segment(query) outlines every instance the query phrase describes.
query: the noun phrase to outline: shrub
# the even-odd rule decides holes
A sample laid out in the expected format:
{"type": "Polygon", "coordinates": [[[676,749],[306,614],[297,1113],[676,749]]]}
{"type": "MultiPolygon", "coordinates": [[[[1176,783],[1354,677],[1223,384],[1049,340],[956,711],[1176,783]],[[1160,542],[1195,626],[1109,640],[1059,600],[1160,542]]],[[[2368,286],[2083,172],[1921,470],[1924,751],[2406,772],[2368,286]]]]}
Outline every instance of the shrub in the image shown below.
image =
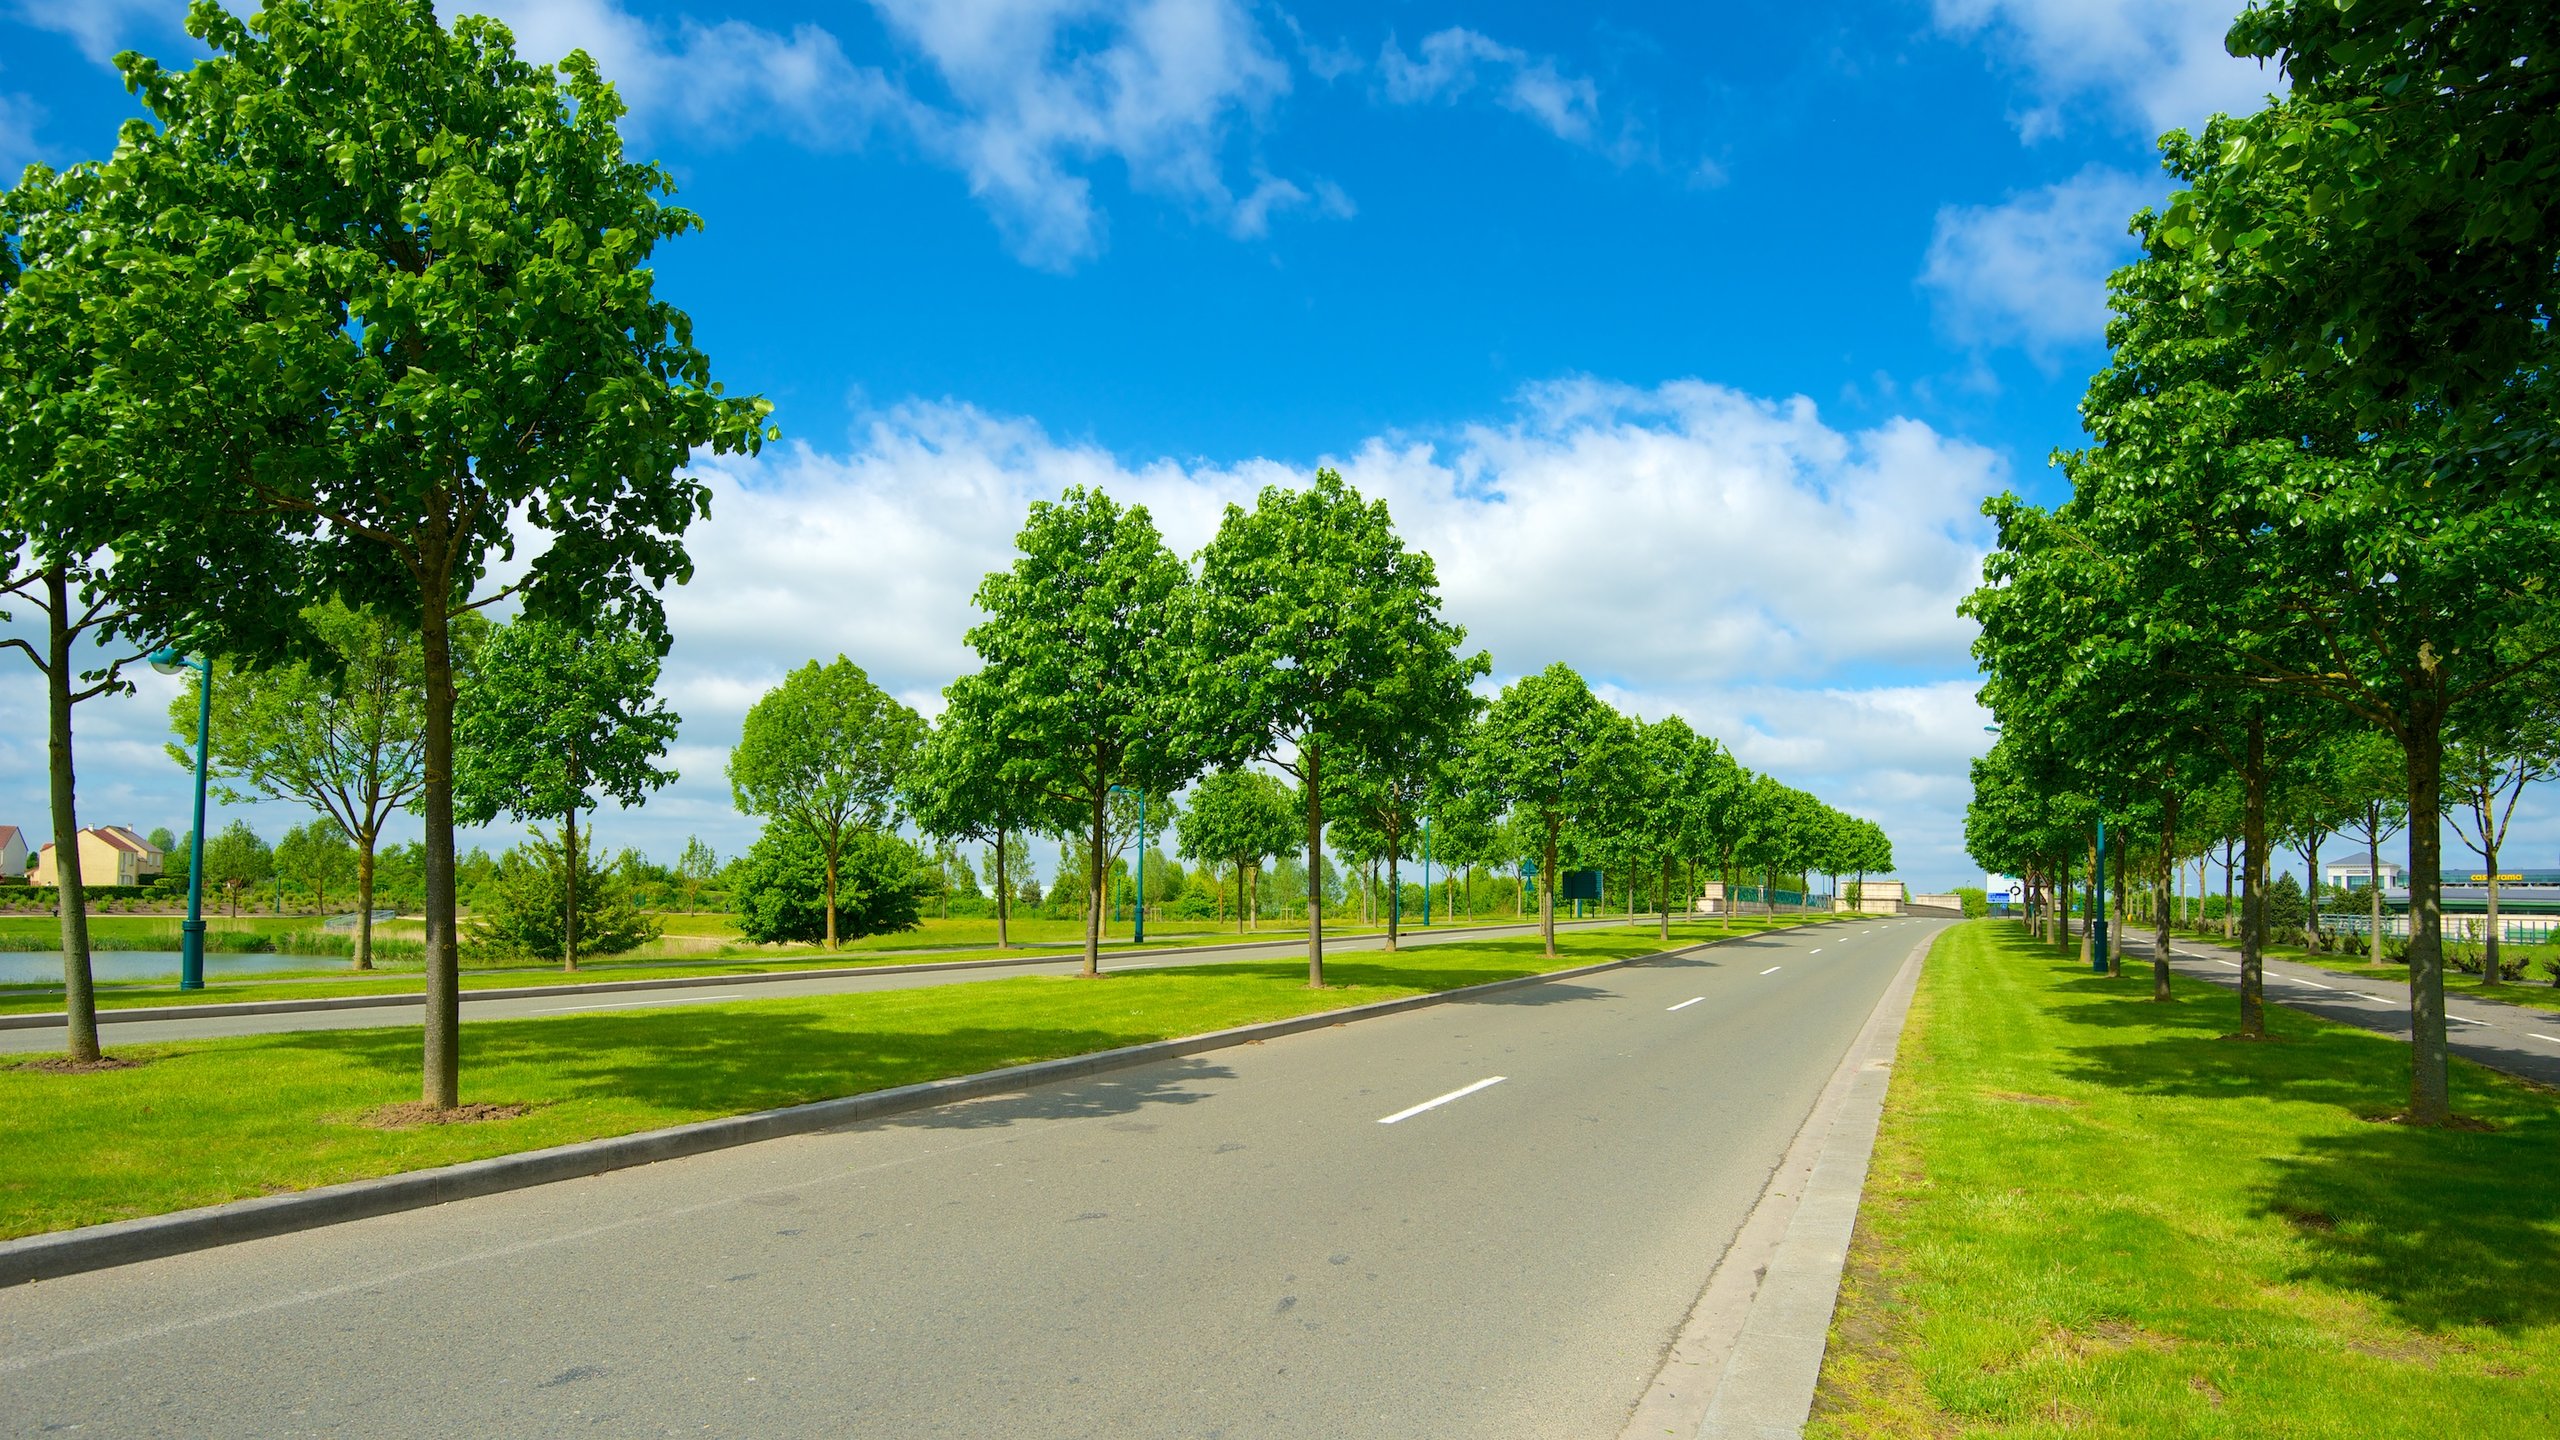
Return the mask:
{"type": "Polygon", "coordinates": [[[2264,913],[2268,940],[2273,943],[2291,943],[2300,939],[2308,920],[2307,902],[2301,885],[2290,873],[2279,874],[2267,890],[2264,913]]]}
{"type": "MultiPolygon", "coordinates": [[[[564,918],[568,875],[564,848],[556,839],[536,829],[526,852],[511,852],[497,874],[477,888],[465,937],[480,952],[502,958],[560,960],[566,955],[564,918]]],[[[628,886],[614,870],[596,865],[586,837],[581,836],[577,858],[578,948],[580,955],[607,955],[628,951],[658,937],[661,930],[633,907],[628,886]]]]}
{"type": "MultiPolygon", "coordinates": [[[[739,863],[731,879],[734,904],[744,938],[761,943],[819,941],[826,935],[824,850],[813,836],[788,825],[769,826],[739,863]]],[[[918,851],[893,834],[861,832],[849,835],[839,859],[836,916],[838,937],[844,939],[918,928],[923,902],[918,851]]]]}

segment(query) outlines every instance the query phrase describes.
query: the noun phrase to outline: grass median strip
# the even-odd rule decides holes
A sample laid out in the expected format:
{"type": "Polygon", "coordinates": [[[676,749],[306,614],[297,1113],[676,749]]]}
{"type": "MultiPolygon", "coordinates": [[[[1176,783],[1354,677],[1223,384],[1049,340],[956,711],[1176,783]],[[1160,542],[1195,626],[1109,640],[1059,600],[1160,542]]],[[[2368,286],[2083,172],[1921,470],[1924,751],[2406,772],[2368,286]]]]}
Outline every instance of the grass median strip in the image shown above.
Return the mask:
{"type": "Polygon", "coordinates": [[[2560,1234],[2548,1182],[2560,1165],[2560,1098],[2457,1060],[2454,1108],[2487,1128],[2423,1132],[2386,1121],[2406,1103],[2407,1048],[2388,1039],[2271,1006],[2268,1043],[2234,1041],[2236,999],[2224,988],[2188,983],[2172,1004],[2152,1004],[2147,966],[2116,982],[2086,973],[2071,950],[2032,944],[2010,922],[1980,921],[1949,931],[1929,958],[1896,1069],[1809,1436],[2438,1436],[2546,1434],[2560,1403],[2560,1234]]]}
{"type": "MultiPolygon", "coordinates": [[[[414,1027],[312,1031],[156,1045],[110,1045],[132,1068],[84,1075],[0,1067],[0,1239],[632,1132],[1645,954],[1661,948],[1651,927],[1563,932],[1559,962],[1544,961],[1534,936],[1437,945],[1398,952],[1346,951],[1328,959],[1329,988],[1310,992],[1298,960],[1231,962],[1106,975],[1101,981],[1039,976],[868,993],[701,1003],[471,1024],[464,1031],[464,1101],[528,1109],[492,1123],[382,1130],[365,1122],[384,1107],[415,1099],[418,1033],[414,1027]]],[[[1711,922],[1675,925],[1673,946],[1721,937],[1711,922]]]]}

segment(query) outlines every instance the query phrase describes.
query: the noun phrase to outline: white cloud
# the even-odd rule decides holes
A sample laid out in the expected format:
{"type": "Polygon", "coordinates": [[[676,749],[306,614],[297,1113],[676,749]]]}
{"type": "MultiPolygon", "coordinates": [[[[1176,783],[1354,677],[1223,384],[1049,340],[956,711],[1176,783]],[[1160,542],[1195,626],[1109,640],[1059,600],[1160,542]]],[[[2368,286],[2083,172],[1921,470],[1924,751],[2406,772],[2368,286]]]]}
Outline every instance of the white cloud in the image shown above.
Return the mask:
{"type": "Polygon", "coordinates": [[[0,187],[14,185],[26,166],[40,158],[40,150],[35,137],[35,129],[43,114],[42,108],[28,95],[0,92],[0,187]]]}
{"type": "MultiPolygon", "coordinates": [[[[691,833],[732,851],[752,838],[753,823],[732,813],[721,768],[745,710],[792,666],[843,652],[912,706],[935,713],[941,688],[976,662],[963,642],[978,581],[1006,563],[1028,504],[1080,483],[1147,506],[1175,550],[1188,557],[1211,538],[1224,507],[1333,463],[1364,493],[1386,499],[1407,542],[1435,556],[1449,614],[1493,657],[1498,680],[1567,660],[1619,703],[1650,717],[1679,712],[1725,740],[1744,761],[1887,824],[1914,868],[1939,879],[1960,833],[1966,760],[1982,738],[1970,699],[1970,631],[1953,606],[1974,585],[1987,540],[1974,506],[2006,478],[1992,453],[1905,419],[1854,432],[1830,428],[1806,399],[1765,400],[1692,380],[1646,389],[1576,379],[1530,390],[1509,416],[1435,436],[1377,435],[1331,457],[1218,463],[1124,459],[1096,446],[1057,439],[1036,422],[952,403],[910,404],[881,414],[841,453],[789,445],[757,460],[706,464],[714,510],[689,538],[696,579],[666,596],[675,640],[661,688],[686,722],[675,760],[684,778],[633,815],[602,817],[604,841],[671,853],[691,833]]],[[[150,827],[182,816],[185,774],[157,754],[168,687],[146,675],[146,696],[81,707],[87,814],[150,827]]],[[[0,820],[42,815],[41,696],[25,666],[0,666],[0,820]]],[[[256,820],[270,834],[299,819],[275,806],[256,820]]]]}
{"type": "Polygon", "coordinates": [[[145,35],[172,40],[184,38],[180,23],[187,8],[183,0],[18,0],[13,13],[28,25],[67,36],[92,61],[104,64],[145,35]]]}
{"type": "Polygon", "coordinates": [[[1425,36],[1413,57],[1405,54],[1391,36],[1384,44],[1378,65],[1384,94],[1392,103],[1411,104],[1454,101],[1484,83],[1490,86],[1499,104],[1529,118],[1558,137],[1579,144],[1595,144],[1599,120],[1599,99],[1596,85],[1589,78],[1564,74],[1550,58],[1536,56],[1462,27],[1453,27],[1425,36]]]}
{"type": "Polygon", "coordinates": [[[964,172],[974,193],[992,210],[1020,259],[1062,269],[1098,252],[1104,236],[1087,169],[1099,159],[1118,161],[1134,188],[1187,204],[1242,235],[1258,235],[1274,210],[1306,202],[1307,192],[1289,181],[1265,182],[1240,201],[1228,184],[1225,152],[1238,132],[1257,126],[1290,87],[1290,73],[1238,0],[872,0],[890,30],[931,65],[949,102],[916,104],[908,118],[924,146],[964,172]]]}
{"type": "Polygon", "coordinates": [[[1938,213],[1920,282],[1935,294],[1942,323],[1960,340],[1981,345],[2017,344],[2048,363],[2056,348],[2092,342],[2102,337],[2107,316],[2105,282],[2109,273],[2137,253],[2126,227],[2135,211],[2162,198],[2162,187],[2094,165],[2074,177],[1990,206],[1945,206],[1938,213]]]}
{"type": "Polygon", "coordinates": [[[2197,129],[2211,113],[2246,113],[2258,108],[2268,90],[2281,88],[2281,77],[2253,61],[2230,57],[2222,43],[2237,8],[2232,0],[1933,0],[1933,18],[1941,32],[1986,37],[2004,58],[2025,71],[2038,102],[2016,118],[2021,132],[2030,142],[2061,129],[2063,103],[2082,95],[2096,95],[2120,113],[2146,127],[2146,138],[2173,128],[2197,129]]]}
{"type": "MultiPolygon", "coordinates": [[[[547,62],[583,47],[626,99],[635,132],[726,144],[774,133],[811,147],[853,146],[887,132],[961,174],[1025,263],[1064,270],[1100,252],[1106,226],[1091,190],[1097,165],[1116,164],[1135,190],[1175,201],[1243,239],[1264,235],[1273,216],[1294,209],[1340,218],[1353,208],[1331,181],[1274,177],[1246,165],[1253,178],[1238,194],[1230,154],[1290,89],[1291,74],[1241,0],[871,0],[894,43],[923,62],[933,94],[847,57],[835,32],[809,23],[784,32],[737,20],[657,22],[634,13],[624,0],[460,0],[453,13],[486,13],[507,23],[523,56],[547,62]]],[[[72,35],[93,58],[103,59],[147,28],[169,29],[183,0],[24,0],[28,21],[72,35]]],[[[1532,101],[1570,111],[1570,97],[1532,96],[1532,101]]]]}

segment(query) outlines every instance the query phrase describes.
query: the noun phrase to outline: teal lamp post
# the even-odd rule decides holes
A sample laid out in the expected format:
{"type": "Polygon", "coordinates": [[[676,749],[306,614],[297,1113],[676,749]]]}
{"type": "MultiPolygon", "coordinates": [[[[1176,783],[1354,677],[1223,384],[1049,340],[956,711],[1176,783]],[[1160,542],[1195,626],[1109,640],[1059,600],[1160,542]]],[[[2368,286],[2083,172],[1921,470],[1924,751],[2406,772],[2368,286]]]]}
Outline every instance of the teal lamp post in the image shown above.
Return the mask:
{"type": "Polygon", "coordinates": [[[1139,808],[1136,842],[1137,849],[1133,933],[1133,945],[1142,947],[1144,942],[1145,866],[1148,837],[1145,818],[1146,810],[1146,796],[1143,790],[1132,791],[1126,787],[1114,785],[1109,788],[1112,793],[1133,793],[1137,795],[1139,808]]]}
{"type": "Polygon", "coordinates": [[[199,723],[196,746],[193,821],[190,842],[190,867],[187,917],[182,927],[180,990],[204,989],[203,969],[205,924],[202,916],[201,897],[205,836],[205,822],[211,681],[209,659],[188,656],[172,648],[155,651],[149,658],[155,670],[171,676],[192,668],[200,675],[199,723]]]}

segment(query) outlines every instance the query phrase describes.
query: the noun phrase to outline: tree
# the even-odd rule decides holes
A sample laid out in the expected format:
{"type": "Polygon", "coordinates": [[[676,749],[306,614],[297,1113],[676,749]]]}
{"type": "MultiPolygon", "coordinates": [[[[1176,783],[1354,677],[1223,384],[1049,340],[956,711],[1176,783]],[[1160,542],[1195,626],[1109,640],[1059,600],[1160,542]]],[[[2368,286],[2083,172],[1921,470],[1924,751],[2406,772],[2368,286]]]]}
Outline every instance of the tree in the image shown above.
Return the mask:
{"type": "Polygon", "coordinates": [[[1020,803],[1058,829],[1074,823],[1084,828],[1085,976],[1097,976],[1105,910],[1111,799],[1115,787],[1167,794],[1197,772],[1197,748],[1185,742],[1179,685],[1184,662],[1175,641],[1176,599],[1186,585],[1185,569],[1163,542],[1144,506],[1122,507],[1101,491],[1074,487],[1055,502],[1035,502],[1018,538],[1013,566],[986,576],[975,596],[986,619],[966,635],[985,665],[963,688],[977,734],[1006,736],[1008,750],[999,767],[1005,783],[1020,790],[1020,803]]]}
{"type": "Polygon", "coordinates": [[[226,892],[232,917],[238,917],[240,897],[245,890],[270,878],[275,873],[272,849],[245,821],[234,819],[207,842],[203,868],[205,879],[226,892]]]}
{"type": "Polygon", "coordinates": [[[2560,777],[2560,711],[2552,708],[2544,694],[2483,715],[2447,749],[2448,814],[2460,839],[2482,858],[2485,872],[2486,920],[2483,985],[2494,986],[2502,980],[2499,854],[2506,843],[2517,804],[2527,786],[2560,777]]]}
{"type": "Polygon", "coordinates": [[[1669,943],[1669,899],[1673,867],[1697,827],[1698,794],[1717,783],[1713,760],[1716,746],[1675,715],[1650,724],[1638,721],[1632,756],[1635,764],[1627,811],[1627,835],[1636,852],[1657,864],[1658,940],[1669,943]]]}
{"type": "MultiPolygon", "coordinates": [[[[247,20],[198,2],[186,22],[211,57],[182,72],[129,52],[118,62],[153,123],[128,127],[110,170],[133,200],[113,242],[122,261],[223,324],[131,326],[123,376],[157,450],[149,468],[188,513],[227,504],[224,526],[181,535],[199,554],[273,535],[294,545],[300,596],[337,594],[417,632],[423,669],[426,973],[422,1098],[437,1108],[459,1103],[453,792],[454,617],[520,594],[528,614],[585,624],[614,612],[663,641],[658,586],[690,576],[682,534],[707,507],[708,488],[683,473],[697,454],[755,450],[769,405],[722,393],[683,313],[656,295],[655,247],[700,225],[694,214],[665,204],[666,172],[625,158],[618,122],[625,108],[583,51],[550,70],[517,60],[504,26],[470,15],[445,28],[420,0],[273,0],[247,20]],[[492,563],[539,539],[544,545],[493,585],[492,563]]],[[[248,630],[259,612],[303,603],[273,587],[240,586],[215,618],[232,633],[248,630]]]]}
{"type": "Polygon", "coordinates": [[[988,880],[994,892],[998,949],[1009,948],[1009,920],[1013,897],[1010,877],[1026,854],[1022,837],[1028,832],[1057,829],[1067,821],[1036,775],[1033,751],[1005,730],[1001,691],[970,675],[945,688],[947,709],[927,740],[906,790],[907,807],[924,833],[946,839],[976,839],[987,845],[988,880]]]}
{"type": "Polygon", "coordinates": [[[688,836],[676,868],[677,879],[684,886],[688,914],[698,912],[700,889],[716,879],[721,867],[716,850],[697,836],[688,836]]]}
{"type": "Polygon", "coordinates": [[[801,825],[785,822],[768,825],[731,877],[732,898],[744,937],[758,943],[807,943],[826,938],[831,948],[841,939],[913,929],[920,922],[921,902],[917,882],[923,859],[910,844],[892,834],[872,828],[851,832],[837,850],[831,875],[827,848],[819,836],[801,825]]]}
{"type": "Polygon", "coordinates": [[[627,882],[616,867],[598,866],[592,851],[592,835],[579,838],[576,850],[536,827],[526,851],[509,851],[494,877],[477,889],[469,935],[475,945],[500,958],[566,962],[580,949],[589,954],[620,954],[658,938],[661,928],[638,912],[627,882]]]}
{"type": "Polygon", "coordinates": [[[1297,843],[1298,823],[1287,787],[1269,774],[1239,766],[1210,773],[1194,785],[1189,806],[1177,822],[1180,856],[1199,863],[1222,862],[1234,866],[1238,903],[1237,932],[1247,930],[1247,918],[1259,910],[1251,890],[1252,878],[1264,859],[1289,852],[1297,843]]]}
{"type": "MultiPolygon", "coordinates": [[[[560,849],[572,857],[587,854],[577,826],[578,814],[608,797],[628,807],[679,776],[658,763],[676,737],[680,720],[656,695],[660,651],[649,635],[615,625],[580,629],[530,615],[494,629],[479,643],[456,710],[455,820],[482,825],[504,813],[526,822],[557,816],[562,822],[560,849]]],[[[562,865],[562,968],[577,969],[582,863],[562,865]]]]}
{"type": "MultiPolygon", "coordinates": [[[[1210,752],[1231,764],[1260,758],[1297,777],[1305,806],[1303,840],[1309,874],[1322,876],[1326,760],[1337,750],[1354,769],[1365,754],[1408,774],[1426,768],[1416,759],[1454,738],[1476,704],[1469,685],[1490,670],[1485,655],[1460,656],[1465,631],[1442,620],[1435,568],[1429,556],[1403,547],[1384,501],[1367,502],[1333,470],[1321,469],[1305,491],[1265,487],[1251,512],[1229,505],[1216,536],[1201,553],[1199,583],[1189,619],[1192,720],[1210,752]]],[[[1311,899],[1308,938],[1309,985],[1320,989],[1323,983],[1322,904],[1311,899]]]]}
{"type": "MultiPolygon", "coordinates": [[[[216,794],[229,803],[247,803],[261,797],[297,801],[325,815],[353,847],[358,913],[355,970],[371,970],[376,852],[384,822],[421,793],[424,777],[423,675],[416,638],[383,619],[333,601],[305,609],[300,618],[316,641],[316,655],[259,668],[216,662],[209,731],[208,774],[216,794]]],[[[203,679],[192,669],[168,713],[174,741],[166,747],[172,761],[192,770],[203,679]]]]}
{"type": "Polygon", "coordinates": [[[745,717],[739,743],[732,752],[727,772],[738,809],[800,830],[816,845],[824,878],[820,909],[828,949],[839,947],[833,921],[841,908],[838,884],[841,859],[850,839],[858,833],[884,831],[897,823],[900,789],[912,773],[927,732],[920,716],[876,686],[860,668],[840,654],[831,665],[810,661],[761,698],[745,717]]]}
{"type": "Polygon", "coordinates": [[[1612,747],[1627,722],[1594,696],[1580,675],[1561,661],[1506,686],[1492,703],[1469,747],[1473,783],[1502,800],[1526,826],[1539,861],[1539,917],[1546,956],[1555,957],[1554,910],[1559,838],[1566,827],[1597,815],[1608,800],[1605,770],[1619,754],[1612,747]]]}
{"type": "Polygon", "coordinates": [[[274,847],[274,865],[277,876],[314,894],[316,908],[325,915],[329,888],[342,884],[358,870],[356,853],[333,818],[324,817],[287,832],[274,847]]]}
{"type": "Polygon", "coordinates": [[[2406,826],[2406,813],[2399,795],[2405,763],[2388,736],[2368,730],[2352,741],[2339,763],[2341,788],[2351,801],[2350,815],[2341,825],[2341,833],[2363,845],[2368,859],[2368,962],[2377,966],[2383,963],[2382,927],[2383,923],[2380,845],[2406,826]]]}

